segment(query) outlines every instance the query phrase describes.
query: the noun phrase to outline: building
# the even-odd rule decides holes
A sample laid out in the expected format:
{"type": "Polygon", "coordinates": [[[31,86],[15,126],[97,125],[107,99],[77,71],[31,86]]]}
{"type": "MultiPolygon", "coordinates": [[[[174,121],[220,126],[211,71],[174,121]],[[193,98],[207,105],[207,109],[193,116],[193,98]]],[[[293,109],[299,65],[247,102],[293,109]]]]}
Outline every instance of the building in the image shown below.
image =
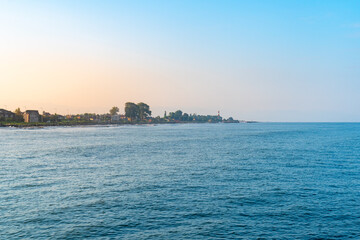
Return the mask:
{"type": "Polygon", "coordinates": [[[111,122],[116,123],[116,122],[120,122],[122,120],[126,119],[125,115],[119,115],[115,114],[117,115],[112,115],[111,118],[111,122]]]}
{"type": "Polygon", "coordinates": [[[15,114],[12,112],[4,109],[0,109],[0,119],[6,120],[10,119],[14,119],[15,118],[15,114]]]}
{"type": "Polygon", "coordinates": [[[31,123],[35,122],[39,122],[40,120],[40,116],[38,111],[36,110],[27,110],[26,112],[25,110],[24,117],[24,121],[27,122],[31,123]]]}

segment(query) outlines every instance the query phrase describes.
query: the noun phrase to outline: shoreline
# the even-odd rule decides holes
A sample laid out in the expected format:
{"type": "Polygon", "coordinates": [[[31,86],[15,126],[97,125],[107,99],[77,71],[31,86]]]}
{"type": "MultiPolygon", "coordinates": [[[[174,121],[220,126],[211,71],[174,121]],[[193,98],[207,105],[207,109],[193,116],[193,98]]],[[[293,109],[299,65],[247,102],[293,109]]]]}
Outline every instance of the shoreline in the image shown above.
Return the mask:
{"type": "MultiPolygon", "coordinates": [[[[88,122],[90,123],[23,123],[13,124],[15,123],[4,124],[0,123],[0,128],[35,128],[56,127],[66,127],[87,126],[115,126],[136,125],[152,125],[171,124],[204,124],[208,123],[211,124],[215,124],[220,123],[229,124],[229,122],[167,122],[157,123],[149,122],[127,123],[94,123],[88,122]]],[[[244,121],[242,122],[230,122],[233,123],[255,123],[252,121],[244,121]]]]}

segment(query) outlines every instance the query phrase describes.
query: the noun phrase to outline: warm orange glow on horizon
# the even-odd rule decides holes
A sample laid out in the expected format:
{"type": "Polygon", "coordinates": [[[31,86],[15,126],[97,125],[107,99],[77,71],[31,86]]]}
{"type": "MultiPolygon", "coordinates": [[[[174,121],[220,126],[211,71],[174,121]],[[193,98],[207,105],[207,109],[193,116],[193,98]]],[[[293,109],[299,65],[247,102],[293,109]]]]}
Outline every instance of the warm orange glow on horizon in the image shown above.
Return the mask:
{"type": "MultiPolygon", "coordinates": [[[[353,37],[358,27],[359,16],[354,7],[345,7],[347,18],[330,21],[314,17],[314,22],[305,19],[314,13],[305,7],[302,13],[291,7],[285,7],[292,4],[264,4],[269,6],[260,10],[252,2],[232,1],[225,3],[183,2],[171,1],[139,2],[135,1],[115,2],[49,1],[1,1],[0,6],[0,108],[13,110],[18,107],[22,109],[37,109],[59,114],[92,112],[105,113],[113,106],[117,106],[122,110],[125,102],[147,102],[155,115],[163,115],[164,111],[175,111],[179,109],[189,113],[214,114],[219,110],[226,116],[249,120],[292,121],[353,121],[358,118],[359,88],[358,39],[353,37]],[[280,6],[288,11],[278,12],[280,6]]],[[[319,3],[317,11],[324,12],[326,8],[338,11],[337,5],[319,3]]]]}

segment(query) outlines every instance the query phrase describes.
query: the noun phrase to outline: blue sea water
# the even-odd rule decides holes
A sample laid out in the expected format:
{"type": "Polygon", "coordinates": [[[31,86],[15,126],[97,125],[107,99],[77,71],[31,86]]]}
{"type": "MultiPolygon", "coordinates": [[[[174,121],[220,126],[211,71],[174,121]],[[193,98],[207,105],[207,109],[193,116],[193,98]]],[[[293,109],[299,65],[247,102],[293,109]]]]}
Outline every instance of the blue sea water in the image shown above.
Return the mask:
{"type": "Polygon", "coordinates": [[[54,127],[31,129],[18,129],[0,128],[0,239],[244,239],[360,239],[360,124],[340,123],[258,123],[254,124],[188,124],[94,127],[54,127]]]}

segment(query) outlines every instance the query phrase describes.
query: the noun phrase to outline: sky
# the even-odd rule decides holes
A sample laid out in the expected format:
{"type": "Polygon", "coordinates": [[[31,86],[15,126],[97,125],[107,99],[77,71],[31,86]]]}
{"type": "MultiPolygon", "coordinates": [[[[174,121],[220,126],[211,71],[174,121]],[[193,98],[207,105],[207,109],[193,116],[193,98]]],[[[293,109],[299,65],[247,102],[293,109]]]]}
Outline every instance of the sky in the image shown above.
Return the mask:
{"type": "Polygon", "coordinates": [[[11,0],[0,0],[0,107],[12,110],[19,107],[23,110],[35,109],[59,114],[82,113],[107,113],[112,106],[118,106],[122,113],[125,102],[144,102],[149,104],[155,116],[180,109],[188,113],[216,115],[218,110],[225,117],[232,116],[237,119],[265,121],[303,122],[360,122],[360,1],[306,0],[233,0],[205,0],[143,0],[116,1],[66,0],[59,1],[11,0]]]}

